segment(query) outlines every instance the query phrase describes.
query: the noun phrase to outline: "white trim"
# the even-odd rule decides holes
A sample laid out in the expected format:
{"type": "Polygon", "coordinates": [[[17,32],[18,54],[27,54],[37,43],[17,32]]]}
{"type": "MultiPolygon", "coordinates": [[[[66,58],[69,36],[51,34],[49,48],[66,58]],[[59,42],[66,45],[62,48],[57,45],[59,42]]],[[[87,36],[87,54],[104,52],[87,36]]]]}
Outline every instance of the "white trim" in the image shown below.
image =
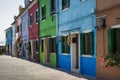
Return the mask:
{"type": "Polygon", "coordinates": [[[57,36],[53,36],[50,38],[55,38],[57,36]]]}
{"type": "Polygon", "coordinates": [[[62,9],[63,12],[69,9],[69,7],[68,7],[64,9],[62,9]]]}
{"type": "Polygon", "coordinates": [[[82,2],[87,1],[85,0],[81,0],[83,1],[79,1],[82,2]]]}
{"type": "Polygon", "coordinates": [[[96,19],[101,18],[103,18],[107,16],[108,15],[102,15],[104,16],[100,16],[96,17],[96,19]]]}
{"type": "Polygon", "coordinates": [[[68,36],[68,34],[62,34],[62,36],[68,36]]]}
{"type": "Polygon", "coordinates": [[[41,40],[44,40],[46,38],[41,38],[41,40]]]}
{"type": "Polygon", "coordinates": [[[73,56],[72,51],[73,53],[72,48],[72,44],[70,47],[71,60],[71,70],[74,72],[79,73],[80,69],[80,53],[81,55],[80,50],[80,32],[78,31],[74,31],[76,32],[71,32],[71,34],[78,34],[78,58],[79,60],[78,61],[79,69],[75,69],[74,67],[74,70],[72,65],[73,65],[72,61],[73,63],[72,59],[73,60],[72,54],[73,56]]]}
{"type": "Polygon", "coordinates": [[[90,55],[82,55],[82,57],[93,57],[90,55]]]}
{"type": "Polygon", "coordinates": [[[87,30],[83,31],[83,33],[88,33],[93,31],[91,30],[87,30]]]}
{"type": "Polygon", "coordinates": [[[62,53],[62,55],[71,55],[68,53],[62,53]]]}
{"type": "Polygon", "coordinates": [[[114,25],[116,26],[112,26],[111,28],[120,28],[120,25],[114,25]]]}

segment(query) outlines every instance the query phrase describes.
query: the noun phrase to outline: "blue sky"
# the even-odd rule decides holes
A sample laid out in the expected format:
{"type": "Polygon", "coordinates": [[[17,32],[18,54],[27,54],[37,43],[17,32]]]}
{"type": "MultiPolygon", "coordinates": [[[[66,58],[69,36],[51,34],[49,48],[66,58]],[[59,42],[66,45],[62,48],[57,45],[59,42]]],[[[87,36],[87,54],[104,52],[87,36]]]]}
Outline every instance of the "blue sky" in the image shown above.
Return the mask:
{"type": "Polygon", "coordinates": [[[0,3],[0,45],[3,44],[5,44],[5,34],[4,30],[10,27],[12,22],[14,21],[14,17],[13,19],[14,15],[18,15],[19,11],[18,9],[20,4],[21,5],[24,7],[24,0],[1,0],[0,3]]]}

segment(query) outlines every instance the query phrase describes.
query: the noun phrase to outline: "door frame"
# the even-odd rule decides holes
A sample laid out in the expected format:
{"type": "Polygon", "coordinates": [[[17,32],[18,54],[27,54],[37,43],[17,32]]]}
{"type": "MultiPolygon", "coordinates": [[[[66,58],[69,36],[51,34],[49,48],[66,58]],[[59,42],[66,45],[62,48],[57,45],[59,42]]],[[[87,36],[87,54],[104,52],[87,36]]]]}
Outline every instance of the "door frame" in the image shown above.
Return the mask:
{"type": "MultiPolygon", "coordinates": [[[[80,71],[80,32],[78,31],[74,31],[76,32],[70,32],[72,33],[70,35],[74,34],[78,34],[78,57],[79,55],[78,60],[79,58],[78,62],[79,68],[77,71],[73,71],[74,69],[72,67],[73,58],[72,53],[72,45],[70,45],[70,49],[71,59],[71,71],[74,72],[79,73],[80,71]]],[[[71,41],[72,43],[72,40],[71,41]]]]}

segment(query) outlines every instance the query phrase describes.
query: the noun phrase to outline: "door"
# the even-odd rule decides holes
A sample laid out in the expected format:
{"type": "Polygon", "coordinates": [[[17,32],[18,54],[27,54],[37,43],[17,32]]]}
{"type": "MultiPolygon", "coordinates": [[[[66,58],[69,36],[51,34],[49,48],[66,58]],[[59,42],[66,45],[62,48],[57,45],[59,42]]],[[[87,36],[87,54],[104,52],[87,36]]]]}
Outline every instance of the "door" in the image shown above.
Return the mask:
{"type": "Polygon", "coordinates": [[[49,44],[49,38],[47,38],[46,42],[47,40],[46,44],[47,56],[47,63],[50,63],[50,57],[49,44]]]}
{"type": "Polygon", "coordinates": [[[79,73],[80,65],[78,64],[80,64],[79,51],[80,47],[79,49],[79,38],[80,40],[79,35],[78,33],[75,33],[71,35],[71,70],[74,72],[79,73]]]}
{"type": "Polygon", "coordinates": [[[45,63],[50,63],[50,59],[49,46],[49,38],[45,38],[44,43],[45,47],[44,45],[44,53],[45,63]]]}

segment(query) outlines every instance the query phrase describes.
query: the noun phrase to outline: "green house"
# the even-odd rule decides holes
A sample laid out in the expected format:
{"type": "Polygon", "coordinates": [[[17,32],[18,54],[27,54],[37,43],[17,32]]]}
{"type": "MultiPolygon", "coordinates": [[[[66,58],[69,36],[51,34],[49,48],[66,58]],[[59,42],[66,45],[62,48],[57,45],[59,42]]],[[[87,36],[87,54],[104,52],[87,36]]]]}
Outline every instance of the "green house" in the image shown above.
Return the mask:
{"type": "Polygon", "coordinates": [[[51,66],[56,67],[57,63],[57,56],[56,41],[56,0],[40,0],[39,2],[40,18],[39,27],[40,31],[39,29],[40,41],[40,62],[44,64],[47,64],[51,66]]]}

